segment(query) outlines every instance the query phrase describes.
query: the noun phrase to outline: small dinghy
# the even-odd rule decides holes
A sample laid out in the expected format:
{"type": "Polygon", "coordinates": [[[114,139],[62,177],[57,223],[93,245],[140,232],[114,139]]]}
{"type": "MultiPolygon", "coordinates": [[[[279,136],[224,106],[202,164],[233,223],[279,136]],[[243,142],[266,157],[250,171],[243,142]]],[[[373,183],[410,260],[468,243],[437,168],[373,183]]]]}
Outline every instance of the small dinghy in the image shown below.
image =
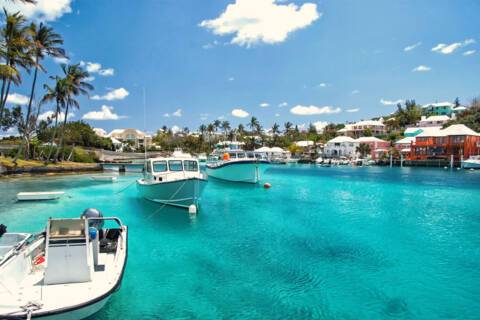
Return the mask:
{"type": "Polygon", "coordinates": [[[112,294],[120,288],[127,260],[127,229],[117,217],[104,217],[97,209],[87,209],[79,219],[49,219],[46,231],[38,234],[16,233],[6,233],[6,227],[0,224],[0,319],[83,319],[92,315],[98,311],[105,305],[112,294]]]}
{"type": "Polygon", "coordinates": [[[93,176],[91,177],[94,181],[103,182],[115,182],[117,181],[117,177],[115,176],[93,176]]]}
{"type": "Polygon", "coordinates": [[[65,194],[64,193],[63,191],[55,191],[53,192],[21,192],[17,194],[17,200],[21,201],[52,200],[58,199],[65,194]]]}

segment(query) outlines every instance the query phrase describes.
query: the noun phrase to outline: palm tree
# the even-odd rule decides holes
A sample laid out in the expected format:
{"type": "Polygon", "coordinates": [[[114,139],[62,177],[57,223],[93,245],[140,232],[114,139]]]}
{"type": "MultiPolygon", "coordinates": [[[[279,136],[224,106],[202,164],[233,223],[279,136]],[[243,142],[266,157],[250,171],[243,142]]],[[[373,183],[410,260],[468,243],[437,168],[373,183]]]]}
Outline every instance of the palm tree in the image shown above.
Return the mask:
{"type": "Polygon", "coordinates": [[[220,126],[221,126],[222,130],[224,131],[224,135],[226,136],[228,131],[231,129],[229,121],[223,121],[220,126]]]}
{"type": "Polygon", "coordinates": [[[357,145],[356,152],[360,153],[361,157],[364,158],[365,158],[365,156],[371,153],[371,149],[369,144],[364,143],[360,143],[358,147],[357,145]]]}
{"type": "Polygon", "coordinates": [[[272,133],[275,138],[280,132],[280,126],[276,123],[274,123],[271,130],[272,130],[272,133]]]}
{"type": "Polygon", "coordinates": [[[16,85],[22,82],[18,67],[22,67],[28,72],[31,65],[33,64],[31,54],[29,51],[30,45],[29,32],[29,28],[24,25],[26,20],[24,16],[19,13],[10,14],[4,9],[6,23],[0,31],[3,42],[0,48],[0,57],[6,62],[2,66],[1,70],[2,87],[0,93],[0,120],[3,116],[3,113],[12,82],[16,85]]]}
{"type": "Polygon", "coordinates": [[[61,147],[62,151],[62,160],[64,160],[64,152],[63,148],[64,144],[64,139],[66,124],[68,117],[69,107],[75,107],[78,109],[80,106],[78,101],[73,98],[79,95],[88,95],[89,91],[95,89],[92,85],[85,81],[89,76],[89,73],[82,68],[79,64],[71,65],[66,65],[62,65],[62,70],[65,76],[65,96],[66,100],[65,107],[65,113],[63,121],[62,132],[60,140],[60,147],[56,151],[55,159],[58,159],[59,152],[61,147]]]}
{"type": "Polygon", "coordinates": [[[216,119],[213,123],[214,130],[215,132],[219,129],[221,125],[221,121],[217,119],[217,121],[216,119]]]}
{"type": "Polygon", "coordinates": [[[202,136],[204,135],[207,130],[207,126],[205,124],[201,124],[199,127],[199,131],[202,136]]]}
{"type": "Polygon", "coordinates": [[[45,68],[40,63],[46,56],[59,57],[65,57],[65,50],[58,46],[63,45],[63,41],[60,35],[54,32],[52,28],[45,26],[42,22],[38,27],[33,22],[30,26],[30,32],[32,36],[31,43],[33,53],[34,65],[35,69],[33,79],[26,117],[27,130],[25,139],[26,143],[25,154],[27,160],[29,156],[30,139],[29,132],[33,129],[29,127],[32,122],[30,118],[35,90],[38,72],[39,69],[45,72],[45,68]]]}
{"type": "Polygon", "coordinates": [[[261,127],[259,121],[256,117],[252,116],[249,123],[247,124],[250,128],[252,131],[252,133],[257,132],[255,133],[259,133],[261,129],[261,127]]]}
{"type": "Polygon", "coordinates": [[[60,76],[50,77],[50,78],[55,80],[55,85],[53,88],[46,84],[44,86],[47,92],[43,97],[40,102],[41,105],[48,102],[55,100],[56,104],[55,114],[54,112],[55,121],[54,130],[51,138],[49,152],[46,161],[50,161],[51,155],[52,155],[53,145],[56,138],[58,127],[58,121],[60,114],[61,109],[65,107],[66,103],[65,94],[66,96],[65,83],[65,79],[58,77],[60,76]]]}
{"type": "Polygon", "coordinates": [[[237,128],[237,131],[239,135],[243,135],[245,132],[245,128],[243,124],[239,124],[237,128]]]}
{"type": "Polygon", "coordinates": [[[287,121],[284,125],[285,130],[285,134],[288,135],[292,128],[293,124],[291,122],[287,121]]]}

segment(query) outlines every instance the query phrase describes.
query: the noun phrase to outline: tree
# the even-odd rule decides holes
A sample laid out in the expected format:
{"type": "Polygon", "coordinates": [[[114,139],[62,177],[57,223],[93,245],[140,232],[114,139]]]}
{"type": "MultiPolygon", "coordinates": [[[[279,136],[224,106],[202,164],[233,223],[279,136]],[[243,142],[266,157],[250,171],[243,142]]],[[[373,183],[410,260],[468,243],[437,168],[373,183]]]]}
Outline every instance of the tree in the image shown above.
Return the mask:
{"type": "Polygon", "coordinates": [[[257,133],[258,135],[261,131],[261,126],[259,120],[255,117],[253,115],[248,124],[248,127],[251,129],[252,133],[257,133]]]}
{"type": "Polygon", "coordinates": [[[216,119],[213,123],[214,130],[215,132],[219,129],[221,125],[221,121],[218,119],[216,119]]]}
{"type": "MultiPolygon", "coordinates": [[[[65,106],[65,112],[63,124],[62,134],[60,140],[60,146],[56,152],[55,159],[58,159],[59,152],[60,148],[62,149],[63,149],[64,139],[65,128],[68,117],[69,109],[70,107],[74,107],[78,109],[80,106],[77,100],[73,98],[80,95],[88,95],[89,91],[95,88],[85,80],[89,77],[89,73],[82,68],[79,64],[71,65],[62,65],[62,70],[65,76],[64,80],[65,82],[65,97],[66,101],[65,106]]],[[[63,150],[62,150],[62,160],[64,160],[64,154],[63,150]]]]}
{"type": "Polygon", "coordinates": [[[369,144],[364,143],[360,143],[358,147],[357,145],[356,152],[359,153],[361,156],[361,158],[364,158],[371,153],[371,149],[369,144]]]}
{"type": "Polygon", "coordinates": [[[29,30],[32,38],[31,41],[31,49],[34,61],[34,72],[30,96],[27,108],[25,123],[26,123],[25,134],[25,158],[28,159],[30,147],[30,134],[34,129],[31,125],[36,123],[36,119],[31,119],[32,105],[34,97],[38,71],[39,69],[44,72],[47,70],[41,65],[41,61],[47,56],[58,57],[65,57],[65,51],[59,46],[63,44],[63,41],[60,35],[54,32],[52,28],[45,26],[42,22],[38,27],[35,23],[31,23],[29,30]]]}
{"type": "Polygon", "coordinates": [[[243,124],[239,124],[237,128],[237,131],[239,135],[244,135],[245,131],[245,128],[243,124]]]}
{"type": "Polygon", "coordinates": [[[227,136],[228,131],[231,129],[229,121],[223,121],[220,126],[223,131],[225,136],[227,136]]]}
{"type": "Polygon", "coordinates": [[[291,122],[287,121],[284,125],[285,130],[285,134],[288,135],[290,132],[292,128],[293,124],[291,122]]]}
{"type": "Polygon", "coordinates": [[[19,13],[9,14],[4,8],[5,20],[5,24],[0,32],[3,42],[0,48],[0,57],[5,63],[0,70],[1,72],[2,85],[0,93],[0,119],[2,119],[6,103],[12,82],[16,85],[21,83],[21,76],[18,67],[21,67],[28,72],[30,71],[29,67],[33,64],[30,49],[29,28],[25,24],[26,20],[24,16],[19,13]]]}
{"type": "Polygon", "coordinates": [[[456,97],[454,101],[454,107],[456,108],[461,106],[460,100],[459,97],[456,97]]]}

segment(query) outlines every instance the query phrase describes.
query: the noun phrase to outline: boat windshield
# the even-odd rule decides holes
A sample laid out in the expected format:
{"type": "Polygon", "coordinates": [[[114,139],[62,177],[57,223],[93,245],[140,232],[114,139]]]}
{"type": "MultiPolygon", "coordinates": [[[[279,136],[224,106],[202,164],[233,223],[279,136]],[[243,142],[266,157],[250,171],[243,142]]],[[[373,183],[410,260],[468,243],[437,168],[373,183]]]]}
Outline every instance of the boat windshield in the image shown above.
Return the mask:
{"type": "Polygon", "coordinates": [[[156,172],[163,172],[167,171],[167,162],[165,161],[157,161],[153,162],[153,171],[156,172]]]}
{"type": "Polygon", "coordinates": [[[7,233],[0,237],[0,261],[3,261],[2,260],[7,253],[11,250],[19,243],[25,240],[29,235],[23,234],[17,234],[13,233],[11,234],[7,233]]]}
{"type": "Polygon", "coordinates": [[[168,162],[170,172],[171,171],[183,171],[182,161],[180,160],[169,160],[168,162]]]}
{"type": "Polygon", "coordinates": [[[190,171],[194,172],[198,171],[198,165],[197,161],[191,160],[184,160],[183,162],[184,166],[184,170],[186,171],[190,171]]]}

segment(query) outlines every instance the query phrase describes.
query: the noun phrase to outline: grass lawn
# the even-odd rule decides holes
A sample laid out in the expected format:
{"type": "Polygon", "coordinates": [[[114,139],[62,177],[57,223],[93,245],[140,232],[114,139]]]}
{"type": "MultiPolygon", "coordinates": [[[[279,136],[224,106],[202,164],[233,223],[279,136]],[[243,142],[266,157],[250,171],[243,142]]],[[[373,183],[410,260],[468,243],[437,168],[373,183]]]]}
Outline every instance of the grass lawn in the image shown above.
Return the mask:
{"type": "MultiPolygon", "coordinates": [[[[12,158],[0,157],[0,165],[1,165],[7,168],[21,167],[45,167],[44,161],[34,160],[24,160],[18,159],[16,167],[12,158]]],[[[94,163],[85,163],[73,162],[63,161],[65,162],[50,163],[46,166],[51,167],[83,167],[90,166],[94,167],[97,165],[94,163]]]]}

